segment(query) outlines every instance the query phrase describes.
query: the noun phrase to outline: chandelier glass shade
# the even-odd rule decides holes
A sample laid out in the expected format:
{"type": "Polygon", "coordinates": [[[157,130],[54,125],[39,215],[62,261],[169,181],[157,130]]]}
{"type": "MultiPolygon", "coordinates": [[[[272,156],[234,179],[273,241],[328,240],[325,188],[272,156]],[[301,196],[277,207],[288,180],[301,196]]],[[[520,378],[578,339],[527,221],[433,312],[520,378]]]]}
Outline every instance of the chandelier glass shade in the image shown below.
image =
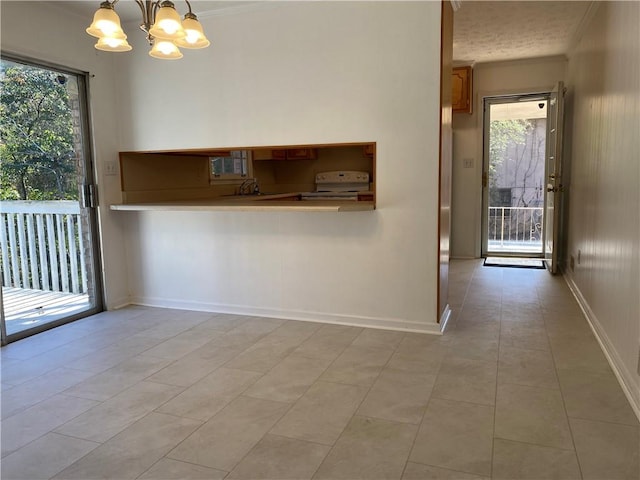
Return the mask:
{"type": "Polygon", "coordinates": [[[152,48],[149,55],[155,58],[166,59],[179,59],[183,57],[183,55],[175,44],[168,40],[164,40],[156,39],[152,48]]]}
{"type": "Polygon", "coordinates": [[[132,48],[128,43],[125,38],[106,37],[98,38],[98,41],[95,46],[96,49],[105,51],[118,52],[130,51],[132,48]]]}
{"type": "MultiPolygon", "coordinates": [[[[193,49],[207,48],[210,44],[196,15],[192,13],[189,1],[184,0],[189,8],[182,21],[173,3],[169,0],[144,1],[136,0],[142,14],[143,19],[140,27],[147,35],[147,39],[151,48],[149,55],[155,58],[166,59],[179,59],[183,56],[178,47],[193,49]]],[[[94,48],[105,51],[120,52],[133,50],[127,41],[127,36],[122,29],[119,17],[115,11],[114,7],[118,0],[105,0],[100,4],[100,8],[95,12],[93,21],[86,31],[89,35],[99,38],[94,48]]]]}

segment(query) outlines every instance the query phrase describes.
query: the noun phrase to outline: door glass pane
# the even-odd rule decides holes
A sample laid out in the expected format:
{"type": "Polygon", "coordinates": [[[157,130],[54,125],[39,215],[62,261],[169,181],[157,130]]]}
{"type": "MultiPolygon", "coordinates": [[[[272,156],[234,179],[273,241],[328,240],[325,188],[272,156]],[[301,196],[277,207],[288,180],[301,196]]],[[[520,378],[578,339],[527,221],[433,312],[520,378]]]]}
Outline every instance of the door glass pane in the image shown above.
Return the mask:
{"type": "Polygon", "coordinates": [[[524,101],[489,103],[487,186],[486,237],[487,253],[501,253],[527,255],[540,255],[543,251],[543,225],[545,181],[545,162],[547,99],[524,101]]]}
{"type": "Polygon", "coordinates": [[[10,336],[21,332],[41,330],[45,325],[57,324],[86,312],[92,312],[99,306],[93,249],[94,212],[80,203],[90,164],[85,153],[87,127],[84,121],[84,83],[78,75],[2,59],[0,69],[0,235],[3,306],[6,334],[10,336]]]}

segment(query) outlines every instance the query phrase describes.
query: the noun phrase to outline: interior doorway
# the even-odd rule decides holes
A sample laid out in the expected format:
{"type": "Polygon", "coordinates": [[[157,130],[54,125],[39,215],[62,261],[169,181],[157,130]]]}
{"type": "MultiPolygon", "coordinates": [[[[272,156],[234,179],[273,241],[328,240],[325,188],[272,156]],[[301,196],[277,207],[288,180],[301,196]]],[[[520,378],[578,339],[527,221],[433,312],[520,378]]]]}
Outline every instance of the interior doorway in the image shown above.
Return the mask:
{"type": "Polygon", "coordinates": [[[545,162],[547,150],[549,94],[538,94],[506,97],[488,97],[484,99],[484,134],[482,256],[543,258],[545,251],[544,235],[545,225],[545,201],[546,181],[545,162]]]}
{"type": "Polygon", "coordinates": [[[4,344],[102,310],[102,291],[99,272],[97,233],[90,134],[87,104],[87,74],[3,54],[0,62],[0,133],[2,141],[0,145],[0,257],[2,283],[0,328],[4,344]]]}

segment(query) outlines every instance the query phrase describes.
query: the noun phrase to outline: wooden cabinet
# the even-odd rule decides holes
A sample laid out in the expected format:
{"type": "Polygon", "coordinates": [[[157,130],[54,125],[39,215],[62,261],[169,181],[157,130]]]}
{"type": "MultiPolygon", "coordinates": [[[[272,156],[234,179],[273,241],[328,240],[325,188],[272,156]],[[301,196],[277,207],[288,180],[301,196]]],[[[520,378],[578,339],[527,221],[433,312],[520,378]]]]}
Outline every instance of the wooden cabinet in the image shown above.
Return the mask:
{"type": "Polygon", "coordinates": [[[469,66],[465,67],[459,67],[453,68],[452,81],[452,107],[453,113],[472,113],[472,68],[469,66]]]}
{"type": "Polygon", "coordinates": [[[286,160],[287,158],[287,151],[284,149],[278,149],[276,150],[272,150],[272,156],[271,158],[275,160],[286,160]]]}
{"type": "Polygon", "coordinates": [[[270,149],[254,149],[252,152],[252,160],[256,161],[263,160],[272,160],[273,158],[272,150],[270,149]]]}
{"type": "Polygon", "coordinates": [[[312,148],[291,148],[289,149],[257,149],[253,151],[253,160],[293,160],[316,159],[316,149],[312,148]]]}
{"type": "Polygon", "coordinates": [[[288,160],[309,159],[316,159],[316,153],[315,149],[311,148],[296,148],[294,149],[286,149],[286,157],[288,160]]]}
{"type": "Polygon", "coordinates": [[[209,157],[230,157],[231,155],[231,150],[213,150],[209,152],[208,153],[209,157]]]}
{"type": "Polygon", "coordinates": [[[374,158],[375,146],[374,144],[368,144],[364,146],[363,147],[363,153],[365,157],[370,158],[374,158]]]}

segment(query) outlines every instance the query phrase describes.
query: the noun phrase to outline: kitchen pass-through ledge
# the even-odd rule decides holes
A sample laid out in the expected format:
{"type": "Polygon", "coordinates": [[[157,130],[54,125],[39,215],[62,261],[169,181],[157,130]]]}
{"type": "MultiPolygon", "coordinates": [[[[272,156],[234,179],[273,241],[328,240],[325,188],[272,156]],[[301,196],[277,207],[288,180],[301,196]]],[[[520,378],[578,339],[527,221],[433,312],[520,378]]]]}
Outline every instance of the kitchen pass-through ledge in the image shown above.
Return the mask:
{"type": "Polygon", "coordinates": [[[110,206],[110,210],[121,211],[287,211],[310,212],[339,212],[372,211],[376,208],[373,201],[348,201],[320,200],[300,201],[272,200],[262,199],[258,200],[246,199],[207,199],[209,200],[147,203],[129,204],[114,204],[110,206]]]}

